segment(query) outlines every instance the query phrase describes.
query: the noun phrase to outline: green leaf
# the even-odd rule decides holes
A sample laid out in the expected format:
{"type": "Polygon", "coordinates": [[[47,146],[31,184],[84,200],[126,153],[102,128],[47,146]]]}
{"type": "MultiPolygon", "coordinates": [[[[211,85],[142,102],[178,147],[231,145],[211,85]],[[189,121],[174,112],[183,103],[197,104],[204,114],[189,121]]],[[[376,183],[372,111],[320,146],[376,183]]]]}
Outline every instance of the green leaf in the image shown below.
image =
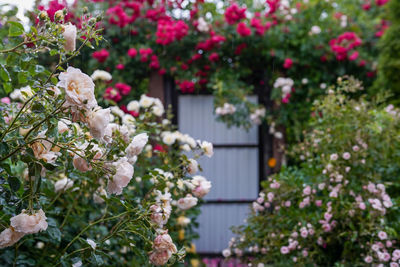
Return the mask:
{"type": "Polygon", "coordinates": [[[96,262],[96,265],[100,266],[104,264],[104,262],[101,256],[96,254],[93,254],[94,261],[96,262]]]}
{"type": "Polygon", "coordinates": [[[18,82],[23,84],[27,82],[27,80],[28,74],[25,72],[19,72],[17,76],[18,78],[18,82]]]}
{"type": "Polygon", "coordinates": [[[11,24],[9,30],[9,34],[7,34],[11,37],[14,37],[19,36],[23,34],[24,34],[24,28],[22,24],[18,22],[12,21],[8,21],[9,24],[11,24]]]}
{"type": "Polygon", "coordinates": [[[10,75],[8,71],[4,65],[2,64],[0,64],[0,77],[1,77],[3,81],[8,82],[12,81],[11,80],[10,75]]]}
{"type": "Polygon", "coordinates": [[[56,227],[49,227],[47,230],[47,231],[53,242],[58,243],[61,241],[61,234],[60,230],[56,227]]]}
{"type": "Polygon", "coordinates": [[[35,68],[36,73],[41,73],[46,70],[45,69],[42,65],[36,65],[35,68]]]}
{"type": "Polygon", "coordinates": [[[18,191],[21,185],[21,184],[20,180],[17,177],[11,176],[9,177],[8,178],[8,182],[10,186],[10,187],[14,192],[18,191]]]}
{"type": "Polygon", "coordinates": [[[32,112],[37,113],[41,113],[45,111],[45,107],[39,102],[37,102],[33,104],[32,107],[32,112]]]}
{"type": "Polygon", "coordinates": [[[12,87],[11,83],[4,83],[3,86],[4,91],[7,95],[8,94],[12,92],[12,87]]]}

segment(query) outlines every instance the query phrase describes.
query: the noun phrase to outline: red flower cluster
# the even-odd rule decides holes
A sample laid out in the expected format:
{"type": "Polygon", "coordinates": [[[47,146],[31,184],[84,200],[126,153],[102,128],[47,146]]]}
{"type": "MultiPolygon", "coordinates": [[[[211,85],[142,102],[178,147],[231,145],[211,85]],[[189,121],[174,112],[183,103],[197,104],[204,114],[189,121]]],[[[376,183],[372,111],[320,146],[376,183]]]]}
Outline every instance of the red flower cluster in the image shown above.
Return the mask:
{"type": "Polygon", "coordinates": [[[121,2],[117,5],[109,8],[106,12],[106,13],[109,17],[109,23],[112,24],[116,25],[121,28],[122,28],[129,24],[134,22],[140,15],[140,13],[141,3],[133,1],[134,2],[121,2]],[[126,12],[126,10],[131,10],[132,14],[130,17],[126,12]]]}
{"type": "Polygon", "coordinates": [[[105,49],[104,48],[98,51],[96,51],[92,53],[92,57],[96,59],[99,63],[104,63],[107,59],[109,56],[109,52],[105,49]]]}
{"type": "Polygon", "coordinates": [[[219,59],[219,55],[215,52],[213,53],[211,53],[208,58],[211,62],[217,62],[219,59]]]}
{"type": "Polygon", "coordinates": [[[157,55],[153,55],[152,54],[151,59],[149,66],[152,69],[159,69],[160,67],[160,65],[157,55]]]}
{"type": "Polygon", "coordinates": [[[227,22],[227,23],[231,25],[236,23],[238,21],[245,18],[246,17],[245,12],[246,12],[246,8],[241,8],[235,3],[234,3],[226,9],[225,14],[225,19],[227,22]]]}
{"type": "Polygon", "coordinates": [[[269,6],[269,10],[267,15],[270,14],[271,14],[275,13],[279,6],[279,1],[281,0],[266,0],[266,1],[269,6]]]}
{"type": "Polygon", "coordinates": [[[248,27],[247,26],[244,22],[241,22],[237,24],[237,26],[236,30],[239,35],[243,37],[245,37],[251,35],[251,29],[248,27]]]}
{"type": "Polygon", "coordinates": [[[156,36],[157,37],[156,42],[157,43],[163,45],[167,45],[171,43],[176,40],[180,40],[185,36],[187,35],[189,28],[187,24],[183,21],[179,20],[180,21],[175,22],[171,20],[164,20],[164,19],[158,21],[156,36]]]}
{"type": "MultiPolygon", "coordinates": [[[[332,39],[329,43],[332,51],[335,53],[337,60],[342,61],[340,60],[344,60],[349,57],[348,56],[348,52],[355,48],[356,47],[361,45],[362,43],[361,39],[353,32],[345,32],[335,39],[332,39]]],[[[349,59],[354,61],[356,57],[357,59],[358,54],[357,52],[356,56],[352,53],[349,59]]]]}
{"type": "Polygon", "coordinates": [[[208,51],[212,49],[216,46],[224,42],[226,39],[225,37],[220,35],[215,35],[212,31],[211,34],[211,38],[203,42],[199,42],[196,47],[196,49],[200,49],[206,51],[208,51]]]}
{"type": "Polygon", "coordinates": [[[264,26],[263,26],[261,21],[260,19],[255,17],[256,18],[252,18],[250,23],[251,27],[255,28],[256,32],[256,34],[262,36],[265,32],[271,25],[272,24],[268,24],[264,26]]]}
{"type": "Polygon", "coordinates": [[[116,89],[112,87],[110,87],[106,88],[103,98],[108,99],[117,102],[121,100],[122,98],[122,97],[119,91],[116,89]]]}
{"type": "Polygon", "coordinates": [[[380,26],[379,24],[379,28],[378,32],[375,33],[376,38],[377,37],[381,37],[389,26],[389,22],[385,20],[382,20],[380,26]]]}
{"type": "Polygon", "coordinates": [[[117,102],[118,102],[122,99],[122,95],[127,95],[129,94],[131,90],[131,86],[128,85],[124,83],[116,83],[115,85],[115,89],[114,87],[110,87],[106,88],[103,98],[111,100],[117,102]]]}
{"type": "Polygon", "coordinates": [[[117,88],[119,92],[123,95],[127,95],[129,94],[131,90],[131,86],[128,85],[124,83],[116,83],[115,86],[116,90],[117,88]]]}
{"type": "Polygon", "coordinates": [[[246,43],[243,43],[239,44],[236,48],[234,53],[236,54],[234,55],[240,55],[243,49],[247,48],[247,44],[246,43]]]}
{"type": "Polygon", "coordinates": [[[133,116],[134,117],[138,117],[139,115],[139,113],[135,111],[129,111],[125,105],[121,105],[120,108],[120,109],[126,113],[127,114],[129,114],[133,116]]]}
{"type": "Polygon", "coordinates": [[[153,53],[152,49],[150,48],[141,48],[140,50],[139,48],[139,53],[141,57],[141,62],[145,62],[148,61],[149,56],[153,53]]]}
{"type": "Polygon", "coordinates": [[[180,88],[182,93],[193,93],[195,90],[195,86],[194,82],[188,81],[189,80],[185,80],[183,81],[178,84],[180,88]]]}

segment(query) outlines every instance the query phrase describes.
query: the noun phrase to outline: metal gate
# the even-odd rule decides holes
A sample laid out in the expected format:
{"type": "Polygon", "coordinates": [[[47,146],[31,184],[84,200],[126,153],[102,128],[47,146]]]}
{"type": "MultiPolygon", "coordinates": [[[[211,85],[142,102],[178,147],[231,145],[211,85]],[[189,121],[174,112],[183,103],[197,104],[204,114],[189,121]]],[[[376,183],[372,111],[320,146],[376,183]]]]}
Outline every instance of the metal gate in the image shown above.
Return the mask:
{"type": "MultiPolygon", "coordinates": [[[[196,241],[197,252],[210,255],[220,254],[223,249],[227,247],[232,234],[230,226],[243,224],[246,215],[249,211],[249,204],[258,196],[260,179],[263,175],[261,166],[263,161],[262,144],[260,140],[258,127],[253,127],[248,131],[234,127],[228,129],[224,123],[217,122],[213,113],[213,96],[207,95],[179,95],[177,101],[177,120],[180,132],[189,134],[196,139],[206,140],[212,142],[214,146],[214,156],[210,158],[204,158],[198,161],[204,169],[203,175],[212,182],[212,190],[205,198],[206,202],[202,207],[202,212],[198,219],[200,239],[196,241]]],[[[257,97],[253,97],[252,101],[257,101],[257,97]]]]}

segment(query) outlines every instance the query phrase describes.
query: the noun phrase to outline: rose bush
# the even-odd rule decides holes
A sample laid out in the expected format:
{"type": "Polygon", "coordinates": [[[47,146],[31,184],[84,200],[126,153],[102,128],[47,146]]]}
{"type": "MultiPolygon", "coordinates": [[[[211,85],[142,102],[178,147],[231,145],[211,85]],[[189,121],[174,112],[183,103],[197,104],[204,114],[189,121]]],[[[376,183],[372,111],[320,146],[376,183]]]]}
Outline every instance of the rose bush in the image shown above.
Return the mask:
{"type": "MultiPolygon", "coordinates": [[[[116,107],[105,108],[98,105],[95,95],[95,81],[79,69],[68,65],[70,60],[79,54],[85,45],[91,46],[101,40],[100,31],[95,28],[100,19],[87,14],[79,18],[79,27],[65,21],[70,17],[64,10],[53,12],[42,11],[39,15],[37,25],[26,31],[18,21],[12,21],[7,29],[9,44],[18,43],[0,51],[6,64],[2,65],[2,75],[7,75],[7,83],[18,89],[13,90],[8,97],[2,98],[0,125],[0,182],[1,219],[2,231],[0,235],[1,265],[35,266],[60,265],[64,266],[99,265],[162,265],[184,260],[185,248],[190,249],[190,240],[194,235],[194,222],[199,208],[190,209],[211,189],[211,184],[203,177],[193,176],[199,169],[196,159],[203,155],[212,156],[212,144],[195,140],[187,135],[177,132],[168,119],[160,121],[165,109],[159,100],[143,96],[137,107],[141,114],[136,118],[116,107]],[[50,55],[58,57],[57,63],[50,71],[36,63],[39,51],[50,51],[50,55]],[[25,79],[19,79],[19,73],[27,73],[25,79]],[[188,206],[188,196],[196,201],[188,206]],[[192,237],[185,240],[185,234],[192,237]]],[[[135,107],[136,103],[130,103],[129,108],[135,107]]],[[[102,78],[104,73],[96,74],[102,78]]]]}
{"type": "Polygon", "coordinates": [[[398,234],[400,229],[398,203],[400,198],[397,177],[399,169],[399,110],[391,106],[384,107],[378,103],[371,103],[362,98],[355,100],[350,99],[362,89],[360,82],[351,79],[345,80],[340,79],[337,89],[330,87],[327,94],[314,105],[314,117],[310,123],[303,142],[294,147],[292,155],[301,163],[300,167],[286,168],[263,183],[264,190],[253,204],[251,213],[246,224],[233,229],[239,235],[231,241],[228,249],[223,252],[225,256],[237,256],[258,266],[286,266],[290,264],[301,266],[399,266],[400,247],[398,234]]]}
{"type": "MultiPolygon", "coordinates": [[[[165,2],[143,1],[78,1],[68,9],[73,13],[79,13],[83,5],[88,5],[90,10],[103,10],[107,20],[97,26],[105,29],[106,42],[97,51],[87,50],[76,63],[91,71],[98,69],[109,71],[113,78],[102,93],[106,99],[126,105],[132,97],[136,99],[147,90],[150,74],[168,75],[175,79],[177,89],[183,93],[212,92],[215,96],[215,111],[220,119],[230,125],[249,127],[266,119],[279,125],[296,125],[288,131],[288,138],[299,138],[304,121],[308,119],[313,99],[324,93],[327,84],[334,82],[338,75],[348,74],[357,75],[367,87],[373,80],[376,70],[377,42],[388,26],[385,16],[385,2],[369,2],[364,5],[358,1],[335,2],[307,1],[271,1],[250,3],[242,1],[216,3],[199,1],[192,2],[172,1],[165,2]],[[278,78],[292,78],[293,85],[283,91],[272,86],[278,78]],[[250,94],[260,94],[260,103],[268,110],[263,117],[262,106],[247,100],[250,94]],[[226,104],[235,106],[228,111],[221,111],[226,104]]],[[[47,9],[53,12],[66,6],[65,2],[52,1],[47,9]]]]}

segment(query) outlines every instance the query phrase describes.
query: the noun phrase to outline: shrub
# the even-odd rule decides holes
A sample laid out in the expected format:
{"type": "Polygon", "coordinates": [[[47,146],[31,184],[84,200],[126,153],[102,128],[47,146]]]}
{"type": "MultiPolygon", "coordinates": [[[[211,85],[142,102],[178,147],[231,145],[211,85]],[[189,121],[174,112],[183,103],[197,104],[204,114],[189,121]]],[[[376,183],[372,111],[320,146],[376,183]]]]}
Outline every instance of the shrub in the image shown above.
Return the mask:
{"type": "Polygon", "coordinates": [[[275,266],[287,266],[291,264],[302,266],[364,266],[368,263],[375,264],[391,264],[395,267],[399,259],[398,233],[400,229],[398,203],[400,194],[397,175],[399,171],[400,142],[398,138],[400,114],[392,105],[384,108],[376,104],[368,102],[363,98],[351,101],[350,96],[356,94],[361,88],[360,83],[350,78],[345,80],[340,79],[338,87],[329,89],[328,94],[314,104],[314,115],[305,134],[305,140],[293,148],[292,155],[302,162],[300,167],[286,168],[263,183],[264,190],[253,204],[252,212],[245,225],[233,229],[238,235],[223,254],[233,254],[243,257],[244,261],[275,266]]]}

